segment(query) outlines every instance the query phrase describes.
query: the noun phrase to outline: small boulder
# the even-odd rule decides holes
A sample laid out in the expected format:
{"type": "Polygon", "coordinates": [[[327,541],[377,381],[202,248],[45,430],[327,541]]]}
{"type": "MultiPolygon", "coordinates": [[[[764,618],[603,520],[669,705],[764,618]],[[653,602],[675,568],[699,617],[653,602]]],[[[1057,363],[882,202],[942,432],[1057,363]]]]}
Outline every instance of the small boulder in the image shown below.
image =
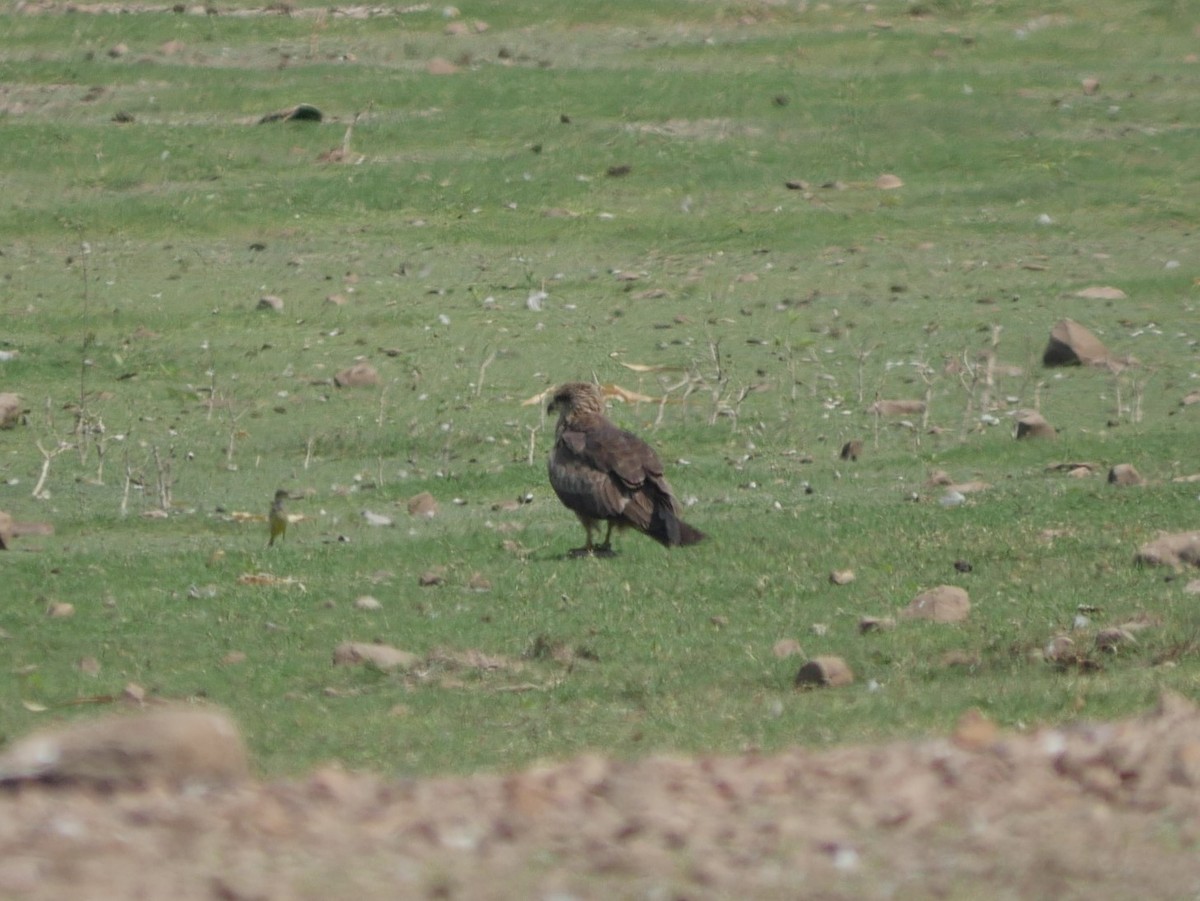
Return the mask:
{"type": "Polygon", "coordinates": [[[1146,481],[1131,464],[1116,464],[1110,470],[1108,474],[1108,483],[1123,486],[1140,486],[1146,484],[1146,481]]]}
{"type": "Polygon", "coordinates": [[[1178,570],[1187,565],[1200,567],[1200,531],[1163,534],[1156,539],[1143,545],[1138,551],[1135,557],[1135,562],[1141,565],[1170,566],[1178,570]]]}
{"type": "Polygon", "coordinates": [[[926,409],[926,403],[922,400],[908,399],[910,400],[878,400],[871,405],[867,411],[870,415],[887,416],[903,416],[922,415],[926,409]]]}
{"type": "Polygon", "coordinates": [[[410,515],[418,517],[428,518],[432,518],[438,514],[438,505],[433,495],[428,492],[421,492],[409,499],[407,503],[407,510],[410,515]]]}
{"type": "Polygon", "coordinates": [[[1018,418],[1016,424],[1016,439],[1035,438],[1056,438],[1056,430],[1041,414],[1034,411],[1026,411],[1018,418]]]}
{"type": "Polygon", "coordinates": [[[1114,358],[1105,345],[1087,328],[1070,319],[1063,319],[1053,326],[1046,349],[1043,354],[1043,364],[1047,367],[1078,365],[1122,368],[1131,361],[1114,358]]]}
{"type": "Polygon", "coordinates": [[[20,396],[14,393],[6,392],[0,392],[0,429],[9,429],[23,422],[27,413],[20,396]]]}
{"type": "Polygon", "coordinates": [[[195,786],[224,786],[243,781],[249,772],[246,751],[234,722],[219,710],[161,708],[149,711],[81,720],[37,732],[13,743],[0,758],[0,783],[39,781],[85,785],[112,790],[164,785],[177,789],[195,786]]]}
{"type": "Polygon", "coordinates": [[[376,369],[369,362],[361,361],[335,374],[334,379],[335,385],[340,388],[374,386],[379,384],[380,378],[376,369]]]}
{"type": "Polygon", "coordinates": [[[960,622],[966,620],[970,611],[970,602],[968,592],[960,587],[943,585],[926,591],[916,596],[907,607],[900,611],[901,616],[916,619],[922,619],[942,623],[960,622]]]}
{"type": "Polygon", "coordinates": [[[411,670],[420,663],[420,658],[415,654],[388,645],[373,643],[347,641],[337,645],[333,653],[333,664],[338,665],[356,665],[369,664],[385,671],[397,669],[404,670],[411,670]]]}
{"type": "Polygon", "coordinates": [[[282,313],[284,309],[284,301],[279,297],[275,295],[265,295],[260,297],[256,305],[256,309],[261,310],[282,313]]]}
{"type": "Polygon", "coordinates": [[[840,454],[840,459],[848,461],[857,461],[863,450],[863,442],[860,440],[852,440],[845,443],[842,448],[840,454]]]}
{"type": "Polygon", "coordinates": [[[853,683],[854,677],[852,671],[842,658],[834,656],[819,656],[805,663],[798,672],[795,678],[795,684],[797,688],[846,686],[853,683]]]}

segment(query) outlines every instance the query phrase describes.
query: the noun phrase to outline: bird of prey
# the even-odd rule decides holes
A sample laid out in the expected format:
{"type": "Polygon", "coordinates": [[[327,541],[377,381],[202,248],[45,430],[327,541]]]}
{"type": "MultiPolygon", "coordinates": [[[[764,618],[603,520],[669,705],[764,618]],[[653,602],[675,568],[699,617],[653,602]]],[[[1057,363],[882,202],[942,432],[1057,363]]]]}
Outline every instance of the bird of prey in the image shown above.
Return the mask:
{"type": "Polygon", "coordinates": [[[605,400],[598,385],[574,381],[555,388],[548,412],[558,412],[554,445],[549,456],[548,469],[551,484],[562,503],[576,514],[586,530],[585,545],[570,552],[571,556],[611,555],[611,529],[632,527],[669,547],[698,543],[705,535],[679,518],[680,507],[665,476],[660,458],[646,442],[613,424],[605,415],[605,400]],[[602,544],[594,544],[593,531],[602,520],[607,526],[602,544]]]}
{"type": "Polygon", "coordinates": [[[285,536],[288,523],[288,519],[283,502],[289,498],[288,490],[280,489],[275,492],[273,503],[270,508],[268,516],[269,532],[269,538],[268,547],[272,546],[278,537],[281,541],[285,536]]]}

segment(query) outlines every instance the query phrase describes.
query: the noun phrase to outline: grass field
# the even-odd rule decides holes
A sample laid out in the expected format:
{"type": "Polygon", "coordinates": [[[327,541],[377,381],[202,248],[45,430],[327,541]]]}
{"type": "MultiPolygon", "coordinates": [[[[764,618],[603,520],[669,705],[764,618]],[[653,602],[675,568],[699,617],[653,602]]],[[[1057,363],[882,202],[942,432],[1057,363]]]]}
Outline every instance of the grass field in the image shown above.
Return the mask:
{"type": "Polygon", "coordinates": [[[1139,711],[1165,689],[1198,694],[1200,617],[1186,577],[1131,564],[1140,543],[1200,523],[1200,468],[1200,405],[1181,406],[1200,374],[1196,12],[1178,2],[653,3],[496,2],[342,12],[302,2],[270,9],[0,7],[0,134],[6,199],[0,213],[1,389],[23,396],[27,422],[0,433],[0,510],[55,525],[54,536],[19,538],[2,566],[0,734],[9,739],[54,718],[89,714],[131,682],[164,699],[208,698],[237,714],[264,773],[286,773],[330,757],[390,774],[500,769],[592,748],[621,756],[847,742],[943,730],[972,706],[1010,727],[1139,711]],[[564,560],[583,532],[549,490],[544,463],[553,428],[532,398],[557,382],[592,377],[665,402],[615,405],[612,418],[652,441],[707,543],[673,552],[626,533],[613,560],[564,560]],[[1040,366],[1050,327],[1070,316],[1141,365],[1120,372],[1040,366]],[[892,616],[918,592],[942,583],[966,587],[974,609],[961,626],[902,621],[896,630],[859,635],[860,615],[892,616]],[[331,665],[333,647],[344,640],[387,642],[426,659],[413,673],[331,665]],[[840,654],[858,675],[847,688],[797,693],[791,681],[805,655],[840,654]],[[303,518],[269,551],[263,514],[280,486],[303,518]],[[1014,441],[1013,413],[1036,406],[1060,431],[1055,441],[1014,441]],[[990,486],[950,508],[926,481],[933,470],[990,486]],[[1092,648],[1095,629],[1143,618],[1149,625],[1115,653],[1092,648]],[[876,419],[867,409],[877,399],[929,399],[926,417],[876,419]],[[1073,633],[1083,666],[1054,667],[1039,652],[1055,635],[1073,633]],[[332,376],[361,359],[378,369],[378,385],[339,389],[332,376]],[[1108,465],[1132,462],[1151,484],[1127,489],[1105,484],[1108,465]],[[319,107],[323,122],[257,122],[302,101],[319,107]],[[427,490],[440,506],[431,520],[408,515],[408,499],[427,490]],[[985,391],[980,353],[1012,367],[985,391]],[[1092,287],[1120,288],[1123,300],[1079,296],[1092,287]],[[804,656],[776,657],[781,639],[797,639],[804,656]],[[849,439],[865,442],[859,461],[838,459],[849,439]],[[1050,467],[1092,462],[1088,479],[1050,467]],[[394,518],[394,528],[367,525],[365,510],[394,518]],[[856,581],[837,587],[829,572],[850,568],[856,581]],[[418,584],[433,567],[445,567],[441,585],[418,584]],[[257,309],[263,295],[281,298],[282,312],[257,309]]]}

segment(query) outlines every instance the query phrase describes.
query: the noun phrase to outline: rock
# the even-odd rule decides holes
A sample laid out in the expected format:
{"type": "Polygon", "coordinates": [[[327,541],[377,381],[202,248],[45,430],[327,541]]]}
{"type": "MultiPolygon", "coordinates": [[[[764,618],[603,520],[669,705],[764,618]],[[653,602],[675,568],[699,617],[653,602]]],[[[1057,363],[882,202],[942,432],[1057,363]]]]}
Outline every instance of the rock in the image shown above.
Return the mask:
{"type": "Polygon", "coordinates": [[[1135,556],[1135,563],[1143,565],[1170,566],[1178,570],[1186,565],[1200,566],[1200,531],[1163,534],[1156,539],[1143,545],[1135,556]]]}
{"type": "Polygon", "coordinates": [[[434,497],[428,492],[421,492],[408,500],[407,505],[407,510],[410,515],[415,516],[430,518],[434,517],[438,511],[438,505],[434,497]]]}
{"type": "Polygon", "coordinates": [[[851,440],[843,445],[840,454],[841,460],[857,461],[863,450],[863,442],[860,440],[851,440]]]}
{"type": "Polygon", "coordinates": [[[1130,630],[1120,627],[1112,627],[1103,629],[1095,635],[1095,646],[1100,650],[1110,651],[1114,652],[1123,645],[1136,643],[1136,639],[1130,630]]]}
{"type": "Polygon", "coordinates": [[[362,515],[364,520],[367,525],[373,527],[389,527],[394,525],[394,520],[389,516],[382,514],[375,513],[369,510],[363,510],[362,515]]]}
{"type": "Polygon", "coordinates": [[[805,663],[798,672],[795,678],[795,686],[799,688],[806,687],[835,687],[849,685],[854,681],[853,673],[842,658],[834,656],[819,656],[805,663]]]}
{"type": "Polygon", "coordinates": [[[875,187],[882,190],[892,190],[904,186],[903,180],[896,175],[889,173],[879,175],[875,181],[875,187]]]}
{"type": "Polygon", "coordinates": [[[1043,658],[1050,662],[1066,662],[1074,659],[1076,655],[1074,640],[1067,636],[1060,635],[1052,639],[1043,650],[1043,658]]]}
{"type": "Polygon", "coordinates": [[[420,664],[420,658],[415,654],[384,644],[357,642],[343,642],[336,647],[333,653],[333,664],[338,665],[347,665],[370,664],[387,671],[398,669],[409,670],[420,664]]]}
{"type": "Polygon", "coordinates": [[[282,313],[284,309],[284,301],[280,297],[273,295],[263,295],[258,301],[256,305],[256,309],[282,313]]]}
{"type": "Polygon", "coordinates": [[[1131,464],[1116,464],[1110,470],[1108,474],[1108,483],[1123,486],[1138,486],[1146,484],[1145,480],[1131,464]]]}
{"type": "Polygon", "coordinates": [[[803,653],[800,643],[795,638],[784,638],[775,642],[772,649],[774,657],[781,659],[789,657],[802,655],[803,653]]]}
{"type": "Polygon", "coordinates": [[[51,618],[69,618],[73,616],[75,612],[75,606],[66,602],[54,602],[49,604],[46,611],[46,615],[51,618]]]}
{"type": "Polygon", "coordinates": [[[961,622],[967,619],[970,609],[969,593],[960,587],[943,585],[918,594],[900,613],[905,617],[943,623],[961,622]]]}
{"type": "Polygon", "coordinates": [[[115,714],[93,719],[86,719],[36,732],[12,744],[0,759],[0,782],[42,781],[87,785],[112,790],[164,785],[176,788],[231,785],[244,780],[249,772],[245,747],[232,720],[219,710],[165,708],[130,714],[115,714]]]}
{"type": "Polygon", "coordinates": [[[382,603],[372,596],[364,595],[356,599],[353,606],[358,610],[365,611],[376,611],[382,609],[382,603]]]}
{"type": "Polygon", "coordinates": [[[286,121],[321,122],[323,118],[322,112],[315,106],[305,103],[301,103],[294,106],[263,115],[259,120],[259,124],[263,124],[286,121]]]}
{"type": "Polygon", "coordinates": [[[418,584],[423,587],[431,587],[444,584],[448,570],[445,566],[435,566],[423,572],[418,579],[418,584]]]}
{"type": "Polygon", "coordinates": [[[0,510],[0,551],[11,547],[13,538],[25,535],[51,535],[55,532],[52,524],[41,522],[19,522],[14,520],[10,514],[0,510]]]}
{"type": "Polygon", "coordinates": [[[1016,439],[1033,438],[1056,438],[1056,430],[1041,414],[1033,411],[1026,411],[1017,419],[1016,434],[1016,439]]]}
{"type": "Polygon", "coordinates": [[[903,416],[923,414],[926,408],[925,402],[921,400],[878,400],[871,405],[867,411],[870,415],[889,416],[903,416]]]}
{"type": "Polygon", "coordinates": [[[1081,87],[1085,95],[1092,95],[1096,94],[1100,87],[1100,83],[1098,79],[1094,77],[1087,77],[1081,80],[1081,87]]]}
{"type": "Polygon", "coordinates": [[[829,580],[832,584],[840,586],[846,585],[852,583],[856,577],[854,571],[850,569],[835,570],[830,573],[829,580]]]}
{"type": "Polygon", "coordinates": [[[1119,361],[1113,358],[1106,346],[1087,328],[1070,319],[1062,319],[1052,328],[1048,344],[1043,355],[1043,364],[1048,367],[1072,365],[1103,366],[1116,366],[1122,368],[1129,361],[1119,361]]]}
{"type": "Polygon", "coordinates": [[[24,422],[27,411],[24,407],[21,397],[15,393],[3,392],[0,396],[0,429],[9,429],[24,422]]]}
{"type": "Polygon", "coordinates": [[[368,362],[361,361],[336,374],[334,378],[335,385],[340,388],[373,386],[379,384],[380,380],[377,370],[368,362]]]}
{"type": "MultiPolygon", "coordinates": [[[[1200,403],[1200,390],[1195,390],[1190,392],[1181,400],[1180,404],[1183,406],[1189,406],[1200,403]]],[[[0,395],[0,404],[2,404],[2,399],[5,395],[0,395]]]]}
{"type": "Polygon", "coordinates": [[[956,746],[969,751],[978,751],[995,744],[1000,735],[1000,731],[996,724],[976,708],[970,708],[960,716],[952,734],[951,739],[956,746]]]}
{"type": "Polygon", "coordinates": [[[877,631],[887,631],[895,628],[896,624],[895,618],[889,617],[882,617],[862,616],[858,622],[858,629],[861,634],[877,631]]]}

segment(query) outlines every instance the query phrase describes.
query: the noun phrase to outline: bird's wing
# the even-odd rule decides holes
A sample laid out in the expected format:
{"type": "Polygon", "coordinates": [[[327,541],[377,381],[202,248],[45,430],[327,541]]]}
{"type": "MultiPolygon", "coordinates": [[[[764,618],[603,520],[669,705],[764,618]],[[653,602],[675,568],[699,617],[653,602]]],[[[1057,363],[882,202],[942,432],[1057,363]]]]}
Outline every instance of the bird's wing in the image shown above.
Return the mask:
{"type": "Polygon", "coordinates": [[[642,531],[650,526],[656,507],[665,506],[674,512],[675,502],[669,485],[664,477],[661,461],[653,449],[640,438],[606,421],[584,430],[566,431],[561,434],[550,460],[551,478],[557,493],[567,506],[584,515],[599,518],[621,516],[642,531]]]}

